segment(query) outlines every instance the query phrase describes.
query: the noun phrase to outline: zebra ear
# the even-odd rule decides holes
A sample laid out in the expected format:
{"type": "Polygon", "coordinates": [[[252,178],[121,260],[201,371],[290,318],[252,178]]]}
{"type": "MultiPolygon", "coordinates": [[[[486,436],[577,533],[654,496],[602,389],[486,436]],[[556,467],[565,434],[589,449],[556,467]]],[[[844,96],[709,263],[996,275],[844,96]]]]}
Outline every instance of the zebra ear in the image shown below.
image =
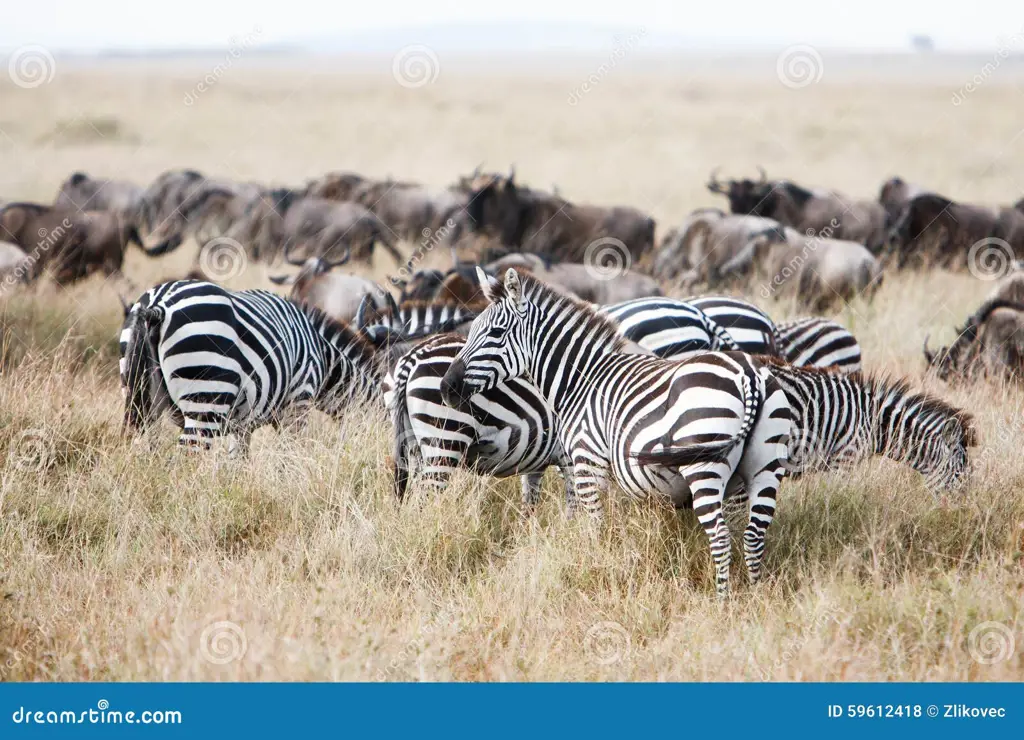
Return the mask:
{"type": "Polygon", "coordinates": [[[524,301],[523,297],[522,284],[518,272],[513,268],[509,268],[505,275],[504,286],[506,295],[511,302],[519,308],[524,301]]]}
{"type": "Polygon", "coordinates": [[[480,266],[475,267],[476,276],[482,292],[484,296],[489,303],[494,303],[500,299],[499,291],[500,285],[494,278],[486,273],[480,266]]]}

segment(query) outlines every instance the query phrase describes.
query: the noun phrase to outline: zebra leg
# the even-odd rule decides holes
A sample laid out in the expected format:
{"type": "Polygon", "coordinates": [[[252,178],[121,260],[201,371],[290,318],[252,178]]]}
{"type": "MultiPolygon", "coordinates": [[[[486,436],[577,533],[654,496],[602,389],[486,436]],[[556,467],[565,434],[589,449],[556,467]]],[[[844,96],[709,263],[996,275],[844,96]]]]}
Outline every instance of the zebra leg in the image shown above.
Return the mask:
{"type": "Polygon", "coordinates": [[[538,503],[541,485],[543,477],[543,472],[536,472],[520,476],[522,491],[522,496],[523,504],[531,513],[538,503]]]}
{"type": "Polygon", "coordinates": [[[723,508],[724,490],[729,475],[723,477],[718,471],[722,464],[703,465],[681,471],[692,493],[694,511],[708,539],[716,576],[716,590],[719,598],[727,597],[729,590],[729,570],[731,562],[731,536],[725,520],[723,508]]]}
{"type": "Polygon", "coordinates": [[[178,439],[179,445],[190,450],[209,450],[211,446],[213,437],[220,435],[224,426],[224,420],[214,414],[202,413],[191,414],[183,413],[183,429],[178,439]]]}
{"type": "MultiPolygon", "coordinates": [[[[600,494],[607,486],[608,474],[606,466],[583,453],[573,455],[573,468],[572,472],[573,486],[573,497],[578,503],[582,503],[583,508],[594,521],[601,521],[603,517],[603,507],[600,494]]],[[[570,505],[570,510],[575,510],[574,506],[570,505]]]]}
{"type": "Polygon", "coordinates": [[[251,436],[252,432],[248,429],[239,429],[234,431],[233,439],[229,446],[229,456],[233,458],[247,459],[249,455],[250,449],[251,436]]]}
{"type": "Polygon", "coordinates": [[[558,466],[564,482],[564,488],[567,511],[567,518],[571,519],[574,518],[578,505],[575,489],[573,468],[570,464],[566,463],[558,466]]]}
{"type": "Polygon", "coordinates": [[[749,518],[743,536],[744,558],[750,582],[755,584],[760,580],[764,554],[766,534],[774,516],[777,493],[786,471],[789,438],[791,430],[791,411],[785,394],[774,380],[770,379],[766,384],[766,396],[760,417],[747,440],[738,472],[745,482],[748,494],[749,518]]]}

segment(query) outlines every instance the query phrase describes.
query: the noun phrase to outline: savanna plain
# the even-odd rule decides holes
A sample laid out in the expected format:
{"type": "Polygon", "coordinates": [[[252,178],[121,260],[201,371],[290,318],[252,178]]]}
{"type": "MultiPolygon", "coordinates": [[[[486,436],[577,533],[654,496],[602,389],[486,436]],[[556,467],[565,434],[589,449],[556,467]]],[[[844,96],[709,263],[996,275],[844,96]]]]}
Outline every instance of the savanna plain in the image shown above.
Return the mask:
{"type": "MultiPolygon", "coordinates": [[[[612,492],[603,525],[566,517],[560,477],[549,471],[538,511],[525,515],[517,482],[459,474],[444,492],[396,504],[390,478],[391,425],[381,407],[354,408],[339,425],[319,416],[302,433],[260,431],[249,459],[179,453],[169,423],[153,451],[122,438],[117,358],[121,294],[130,299],[159,280],[184,274],[197,250],[190,244],[161,261],[131,250],[122,280],[91,279],[68,288],[4,286],[0,302],[0,678],[7,680],[1024,680],[1024,395],[1016,386],[994,382],[949,386],[926,374],[921,347],[926,334],[944,344],[994,285],[964,272],[889,272],[871,302],[860,297],[831,314],[859,337],[867,372],[900,375],[975,414],[979,437],[971,489],[956,498],[935,500],[915,472],[878,458],[845,471],[784,481],[769,538],[765,581],[752,589],[734,555],[734,593],[722,604],[715,599],[707,543],[692,513],[626,501],[612,492]]],[[[518,179],[578,201],[638,206],[656,216],[660,236],[694,208],[721,204],[702,185],[715,165],[727,176],[754,176],[759,163],[773,176],[871,197],[892,174],[969,202],[1010,203],[1024,195],[1024,73],[1006,61],[956,105],[953,98],[987,60],[910,57],[862,60],[822,55],[821,78],[796,88],[780,82],[775,56],[737,60],[704,57],[621,60],[572,104],[569,97],[593,71],[585,62],[535,58],[478,64],[440,57],[437,79],[416,88],[397,84],[390,59],[242,58],[197,96],[196,85],[220,60],[61,62],[48,83],[25,89],[0,78],[0,198],[49,202],[71,171],[149,182],[163,170],[190,166],[211,175],[292,186],[333,169],[447,185],[479,164],[501,171],[514,163],[518,179]]],[[[802,313],[754,284],[744,293],[779,321],[802,313]]],[[[289,268],[251,264],[229,287],[273,287],[267,278],[289,268]]],[[[396,267],[380,252],[362,273],[386,280],[396,267]]],[[[438,249],[423,264],[445,266],[449,256],[438,249]]]]}

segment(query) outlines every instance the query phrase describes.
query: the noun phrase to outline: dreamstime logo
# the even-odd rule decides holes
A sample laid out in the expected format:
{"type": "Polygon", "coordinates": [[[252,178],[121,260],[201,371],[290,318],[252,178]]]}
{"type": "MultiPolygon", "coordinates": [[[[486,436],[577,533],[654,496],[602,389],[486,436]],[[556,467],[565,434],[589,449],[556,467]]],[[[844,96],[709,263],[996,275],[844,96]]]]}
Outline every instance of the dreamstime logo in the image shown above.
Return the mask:
{"type": "Polygon", "coordinates": [[[435,231],[425,227],[421,232],[422,239],[405,264],[399,270],[397,276],[390,277],[391,284],[399,286],[412,277],[414,268],[431,252],[441,243],[450,243],[450,236],[456,227],[456,223],[452,218],[448,218],[445,223],[435,231]]]}
{"type": "Polygon", "coordinates": [[[199,266],[204,275],[214,281],[226,281],[239,276],[246,269],[248,259],[244,247],[237,241],[228,237],[218,237],[206,243],[199,252],[199,266]]]}
{"type": "Polygon", "coordinates": [[[778,56],[776,68],[777,76],[783,85],[791,89],[799,89],[821,81],[823,74],[823,61],[821,55],[814,47],[803,44],[788,47],[778,56]]]}
{"type": "Polygon", "coordinates": [[[969,653],[972,659],[981,665],[991,665],[1009,660],[1015,652],[1015,640],[1011,629],[1003,623],[989,621],[978,624],[970,632],[967,643],[969,653]]]}
{"type": "Polygon", "coordinates": [[[631,33],[624,41],[620,35],[613,38],[615,43],[607,62],[603,63],[578,86],[571,90],[567,100],[570,106],[577,106],[582,98],[597,86],[634,48],[638,46],[647,33],[645,27],[641,27],[637,32],[631,33]]]}
{"type": "Polygon", "coordinates": [[[255,25],[253,30],[245,34],[240,40],[233,35],[229,40],[229,47],[223,61],[214,66],[196,85],[193,89],[185,94],[183,101],[186,106],[192,106],[202,94],[217,84],[223,75],[233,67],[235,61],[240,58],[249,47],[257,43],[262,34],[262,29],[261,25],[255,25]]]}
{"type": "Polygon", "coordinates": [[[15,85],[27,89],[35,88],[48,83],[53,80],[56,71],[54,58],[47,48],[40,45],[33,44],[20,47],[11,54],[8,64],[8,73],[15,85]]]}
{"type": "Polygon", "coordinates": [[[216,665],[224,665],[241,659],[247,651],[247,640],[243,629],[238,625],[229,621],[220,621],[208,625],[201,634],[199,651],[202,657],[209,662],[216,665]]]}
{"type": "Polygon", "coordinates": [[[588,244],[585,250],[583,261],[587,271],[591,276],[599,280],[612,280],[625,274],[630,268],[632,255],[625,244],[621,240],[611,237],[602,237],[588,244]]]}
{"type": "Polygon", "coordinates": [[[37,429],[28,429],[19,434],[11,445],[8,460],[10,465],[21,471],[40,472],[48,467],[52,460],[53,453],[49,437],[45,430],[37,429]]]}
{"type": "Polygon", "coordinates": [[[592,661],[600,665],[611,665],[628,659],[631,652],[631,639],[625,628],[621,624],[611,621],[604,621],[591,626],[586,633],[583,646],[585,652],[592,661]]]}
{"type": "Polygon", "coordinates": [[[392,70],[393,78],[404,88],[418,88],[435,82],[439,76],[440,70],[439,60],[436,54],[430,47],[419,44],[404,47],[400,49],[393,59],[392,70]]]}
{"type": "Polygon", "coordinates": [[[981,240],[972,245],[968,253],[968,268],[971,274],[982,281],[991,281],[999,279],[1008,273],[1012,268],[1015,258],[1013,249],[1009,243],[1002,239],[995,237],[990,237],[981,240]]]}

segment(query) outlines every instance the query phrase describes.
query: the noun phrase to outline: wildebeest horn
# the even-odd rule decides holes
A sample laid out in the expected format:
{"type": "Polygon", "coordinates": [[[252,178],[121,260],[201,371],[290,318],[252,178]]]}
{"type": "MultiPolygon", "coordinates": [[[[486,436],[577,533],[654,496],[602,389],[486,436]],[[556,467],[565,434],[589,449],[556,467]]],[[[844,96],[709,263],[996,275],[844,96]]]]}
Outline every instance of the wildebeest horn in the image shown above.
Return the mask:
{"type": "Polygon", "coordinates": [[[321,258],[325,265],[330,269],[337,267],[346,263],[349,261],[351,254],[351,248],[349,245],[345,245],[344,252],[340,258],[333,260],[328,260],[325,258],[321,258]]]}
{"type": "Polygon", "coordinates": [[[124,316],[126,319],[129,314],[131,309],[131,304],[120,294],[118,294],[118,298],[123,310],[124,316]]]}
{"type": "Polygon", "coordinates": [[[358,329],[365,330],[367,325],[367,314],[373,299],[367,292],[360,301],[356,314],[355,323],[358,329]]]}
{"type": "Polygon", "coordinates": [[[515,164],[511,165],[510,164],[510,168],[508,178],[508,182],[511,183],[514,181],[515,173],[515,164]]]}
{"type": "Polygon", "coordinates": [[[297,260],[292,258],[292,249],[296,244],[296,242],[290,242],[285,246],[284,257],[285,261],[289,264],[297,266],[301,266],[305,263],[301,259],[297,260]]]}
{"type": "Polygon", "coordinates": [[[709,177],[709,180],[706,186],[711,192],[720,193],[725,193],[725,188],[719,181],[717,175],[721,168],[716,166],[712,171],[709,177]]]}
{"type": "Polygon", "coordinates": [[[477,177],[480,173],[483,166],[483,162],[480,162],[474,169],[471,175],[471,179],[477,177]]]}
{"type": "Polygon", "coordinates": [[[756,165],[760,175],[760,184],[764,184],[767,183],[767,177],[766,172],[762,166],[756,165]]]}
{"type": "Polygon", "coordinates": [[[930,334],[926,334],[923,346],[923,350],[926,360],[929,365],[932,365],[934,361],[934,353],[930,351],[928,346],[930,334]]]}
{"type": "Polygon", "coordinates": [[[387,303],[389,308],[392,313],[392,317],[396,319],[400,313],[399,307],[394,297],[390,292],[386,292],[385,297],[387,303]]]}

